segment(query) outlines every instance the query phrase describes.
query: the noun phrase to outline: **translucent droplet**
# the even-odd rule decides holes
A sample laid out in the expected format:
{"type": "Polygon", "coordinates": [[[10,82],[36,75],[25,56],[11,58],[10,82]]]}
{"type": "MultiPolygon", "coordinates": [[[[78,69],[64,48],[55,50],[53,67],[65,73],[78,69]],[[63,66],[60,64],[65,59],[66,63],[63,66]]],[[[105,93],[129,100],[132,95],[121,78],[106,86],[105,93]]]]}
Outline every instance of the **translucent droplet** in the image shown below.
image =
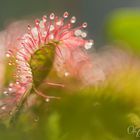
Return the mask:
{"type": "Polygon", "coordinates": [[[30,31],[31,30],[31,26],[29,24],[28,26],[28,30],[30,31]]]}
{"type": "Polygon", "coordinates": [[[5,95],[9,95],[8,91],[4,91],[3,94],[5,95]]]}
{"type": "Polygon", "coordinates": [[[68,18],[69,14],[67,11],[63,14],[64,19],[65,18],[68,18]]]}
{"type": "Polygon", "coordinates": [[[93,45],[93,40],[88,40],[90,41],[86,42],[84,47],[86,48],[84,49],[90,49],[93,45]]]}
{"type": "Polygon", "coordinates": [[[51,24],[50,29],[50,31],[53,31],[55,29],[53,24],[52,26],[51,24]]]}
{"type": "Polygon", "coordinates": [[[42,21],[41,20],[39,26],[40,24],[40,28],[44,28],[44,22],[42,21]]]}
{"type": "Polygon", "coordinates": [[[75,36],[80,36],[82,32],[82,31],[78,29],[79,30],[77,30],[74,32],[75,36]]]}
{"type": "Polygon", "coordinates": [[[65,72],[65,74],[64,74],[66,77],[69,76],[69,72],[65,72]]]}
{"type": "Polygon", "coordinates": [[[33,29],[32,27],[32,32],[35,38],[36,37],[38,36],[38,32],[36,27],[34,27],[33,29]]]}
{"type": "Polygon", "coordinates": [[[46,100],[46,102],[50,102],[50,98],[46,98],[45,102],[46,100]]]}
{"type": "Polygon", "coordinates": [[[42,18],[44,23],[47,22],[47,16],[45,15],[44,14],[43,18],[42,18]]]}
{"type": "Polygon", "coordinates": [[[53,13],[50,14],[50,18],[52,21],[55,17],[55,14],[53,13]]]}
{"type": "Polygon", "coordinates": [[[13,87],[13,83],[11,83],[10,82],[9,87],[13,87]]]}
{"type": "Polygon", "coordinates": [[[6,57],[9,58],[11,55],[8,53],[6,53],[6,57]]]}
{"type": "Polygon", "coordinates": [[[16,84],[19,85],[19,81],[17,81],[16,84]]]}
{"type": "Polygon", "coordinates": [[[8,88],[9,91],[13,91],[12,90],[11,86],[10,88],[8,88]]]}
{"type": "Polygon", "coordinates": [[[39,26],[40,21],[37,19],[35,21],[35,25],[38,26],[39,26]]]}
{"type": "Polygon", "coordinates": [[[54,35],[52,33],[49,37],[49,39],[54,39],[54,35]]]}
{"type": "Polygon", "coordinates": [[[87,37],[87,33],[83,32],[82,32],[81,36],[84,38],[87,37]]]}
{"type": "Polygon", "coordinates": [[[17,58],[15,61],[18,62],[17,58]]]}
{"type": "Polygon", "coordinates": [[[57,22],[56,21],[56,25],[61,26],[63,24],[61,20],[57,22]]]}
{"type": "Polygon", "coordinates": [[[8,65],[11,66],[13,64],[9,62],[8,65]]]}
{"type": "Polygon", "coordinates": [[[73,16],[70,21],[71,23],[75,23],[76,22],[76,18],[77,17],[73,16]]]}
{"type": "Polygon", "coordinates": [[[4,110],[6,109],[6,106],[2,106],[1,109],[4,110]]]}
{"type": "Polygon", "coordinates": [[[87,22],[84,22],[82,25],[83,28],[86,28],[87,26],[87,22]]]}
{"type": "Polygon", "coordinates": [[[44,31],[43,33],[43,37],[46,37],[47,33],[47,31],[44,31]]]}

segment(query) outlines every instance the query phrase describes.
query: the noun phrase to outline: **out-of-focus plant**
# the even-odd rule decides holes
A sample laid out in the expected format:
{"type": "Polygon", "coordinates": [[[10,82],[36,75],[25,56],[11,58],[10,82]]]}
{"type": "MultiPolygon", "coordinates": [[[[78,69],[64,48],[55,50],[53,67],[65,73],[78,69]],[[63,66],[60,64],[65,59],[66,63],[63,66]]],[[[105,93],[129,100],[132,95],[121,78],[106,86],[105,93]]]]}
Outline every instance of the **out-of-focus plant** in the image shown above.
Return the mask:
{"type": "Polygon", "coordinates": [[[112,13],[108,19],[107,23],[106,34],[108,39],[112,42],[114,42],[120,44],[120,45],[125,47],[129,49],[134,51],[134,52],[139,54],[140,52],[140,40],[139,42],[140,34],[140,10],[138,9],[131,9],[127,8],[129,9],[121,9],[116,11],[112,13]]]}
{"type": "MultiPolygon", "coordinates": [[[[86,39],[87,34],[83,29],[87,27],[87,23],[83,23],[80,27],[74,27],[77,18],[73,17],[67,22],[68,14],[66,11],[62,17],[57,17],[52,13],[49,17],[43,16],[43,20],[35,20],[35,27],[28,26],[27,33],[22,31],[24,31],[26,22],[18,24],[14,24],[5,31],[3,35],[6,41],[1,41],[1,46],[4,46],[8,50],[6,54],[7,57],[4,62],[6,71],[2,87],[0,105],[0,116],[1,120],[0,127],[0,139],[29,140],[33,139],[36,140],[90,140],[116,140],[120,139],[127,140],[132,140],[139,139],[140,117],[140,106],[139,101],[140,97],[139,93],[140,87],[139,68],[139,59],[135,58],[129,52],[116,48],[109,48],[104,51],[94,52],[92,56],[91,56],[84,50],[92,47],[94,41],[86,39]],[[137,129],[131,133],[128,129],[132,126],[137,129]],[[18,34],[20,37],[17,41],[18,34]]],[[[115,34],[112,26],[111,29],[108,34],[115,34]]]]}

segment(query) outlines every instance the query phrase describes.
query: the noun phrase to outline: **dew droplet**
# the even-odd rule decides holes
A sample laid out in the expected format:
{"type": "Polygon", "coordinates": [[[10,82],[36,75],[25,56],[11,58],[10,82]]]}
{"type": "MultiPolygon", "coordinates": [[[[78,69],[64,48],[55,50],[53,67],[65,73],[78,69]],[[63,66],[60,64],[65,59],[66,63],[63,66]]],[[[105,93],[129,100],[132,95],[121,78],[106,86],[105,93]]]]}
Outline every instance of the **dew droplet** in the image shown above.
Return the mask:
{"type": "Polygon", "coordinates": [[[61,26],[63,23],[61,20],[57,22],[56,21],[56,25],[61,26]]]}
{"type": "Polygon", "coordinates": [[[42,21],[41,20],[39,26],[40,24],[40,28],[44,28],[44,22],[42,21]]]}
{"type": "Polygon", "coordinates": [[[45,100],[46,102],[50,102],[50,98],[46,98],[45,100]]]}
{"type": "Polygon", "coordinates": [[[8,65],[11,66],[13,64],[9,62],[8,65]]]}
{"type": "Polygon", "coordinates": [[[35,25],[38,26],[39,26],[40,21],[37,19],[35,21],[35,25]]]}
{"type": "Polygon", "coordinates": [[[50,18],[52,21],[55,17],[55,14],[53,13],[50,14],[50,18]]]}
{"type": "Polygon", "coordinates": [[[83,28],[86,28],[88,24],[86,23],[88,22],[84,22],[82,25],[83,28]]]}
{"type": "Polygon", "coordinates": [[[80,36],[82,32],[82,31],[78,29],[79,30],[77,30],[74,32],[75,36],[80,36]]]}
{"type": "Polygon", "coordinates": [[[44,14],[43,18],[42,18],[44,23],[48,22],[47,21],[47,16],[45,15],[44,14]]]}
{"type": "Polygon", "coordinates": [[[10,82],[9,87],[13,87],[13,85],[15,84],[11,83],[10,82]]]}
{"type": "Polygon", "coordinates": [[[76,18],[77,17],[73,16],[70,21],[71,23],[75,23],[76,22],[76,18]]]}
{"type": "Polygon", "coordinates": [[[93,40],[88,40],[90,41],[86,42],[84,47],[86,48],[84,49],[90,49],[93,45],[93,40]]]}
{"type": "Polygon", "coordinates": [[[52,33],[49,37],[49,39],[54,39],[54,35],[52,33]]]}
{"type": "Polygon", "coordinates": [[[31,30],[31,26],[29,24],[28,26],[28,30],[30,31],[31,30]]]}
{"type": "Polygon", "coordinates": [[[6,53],[6,57],[9,58],[11,55],[8,53],[6,53]]]}
{"type": "Polygon", "coordinates": [[[17,58],[15,61],[18,62],[17,58]]]}
{"type": "Polygon", "coordinates": [[[84,38],[88,37],[87,36],[87,33],[86,32],[82,32],[81,36],[84,38]]]}
{"type": "Polygon", "coordinates": [[[32,32],[35,38],[36,37],[38,36],[38,32],[36,27],[34,27],[33,29],[32,27],[32,32]]]}
{"type": "Polygon", "coordinates": [[[7,89],[10,91],[12,91],[12,88],[10,87],[7,89]]]}
{"type": "Polygon", "coordinates": [[[3,94],[8,95],[8,92],[6,91],[4,91],[3,94]]]}
{"type": "Polygon", "coordinates": [[[69,14],[67,11],[65,12],[64,12],[63,16],[64,18],[68,18],[69,14]]]}
{"type": "Polygon", "coordinates": [[[47,33],[47,31],[44,31],[43,34],[44,37],[46,37],[47,33]]]}
{"type": "Polygon", "coordinates": [[[69,72],[65,72],[64,74],[66,77],[69,76],[69,72]]]}
{"type": "Polygon", "coordinates": [[[6,109],[6,106],[2,106],[1,109],[4,110],[6,109]]]}
{"type": "Polygon", "coordinates": [[[50,31],[53,31],[55,29],[53,24],[52,26],[51,24],[50,29],[50,31]]]}
{"type": "Polygon", "coordinates": [[[16,84],[19,85],[19,81],[16,81],[16,84]]]}

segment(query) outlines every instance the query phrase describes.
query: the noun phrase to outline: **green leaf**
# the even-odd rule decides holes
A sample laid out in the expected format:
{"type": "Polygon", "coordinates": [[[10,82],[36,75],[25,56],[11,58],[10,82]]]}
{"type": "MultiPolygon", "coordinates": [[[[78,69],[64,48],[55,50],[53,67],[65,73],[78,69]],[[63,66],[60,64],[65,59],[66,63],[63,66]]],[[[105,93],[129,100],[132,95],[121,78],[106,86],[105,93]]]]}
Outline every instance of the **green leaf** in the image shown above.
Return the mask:
{"type": "Polygon", "coordinates": [[[32,70],[33,77],[33,81],[36,87],[40,85],[49,73],[50,72],[53,65],[55,54],[55,49],[57,42],[51,42],[43,46],[33,54],[30,61],[30,65],[32,70]]]}

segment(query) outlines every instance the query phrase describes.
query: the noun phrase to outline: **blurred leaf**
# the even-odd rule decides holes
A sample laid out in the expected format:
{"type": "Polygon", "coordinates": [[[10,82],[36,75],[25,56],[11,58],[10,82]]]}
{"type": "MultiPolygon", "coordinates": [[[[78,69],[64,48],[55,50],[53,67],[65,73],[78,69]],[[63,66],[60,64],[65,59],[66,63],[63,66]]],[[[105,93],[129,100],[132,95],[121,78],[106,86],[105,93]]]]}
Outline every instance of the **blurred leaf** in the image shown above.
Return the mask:
{"type": "Polygon", "coordinates": [[[136,53],[140,54],[140,10],[133,9],[135,10],[129,9],[124,9],[120,10],[115,11],[117,12],[112,13],[109,19],[108,19],[106,31],[108,39],[111,41],[122,43],[121,45],[125,45],[123,46],[127,47],[132,50],[136,53]]]}

